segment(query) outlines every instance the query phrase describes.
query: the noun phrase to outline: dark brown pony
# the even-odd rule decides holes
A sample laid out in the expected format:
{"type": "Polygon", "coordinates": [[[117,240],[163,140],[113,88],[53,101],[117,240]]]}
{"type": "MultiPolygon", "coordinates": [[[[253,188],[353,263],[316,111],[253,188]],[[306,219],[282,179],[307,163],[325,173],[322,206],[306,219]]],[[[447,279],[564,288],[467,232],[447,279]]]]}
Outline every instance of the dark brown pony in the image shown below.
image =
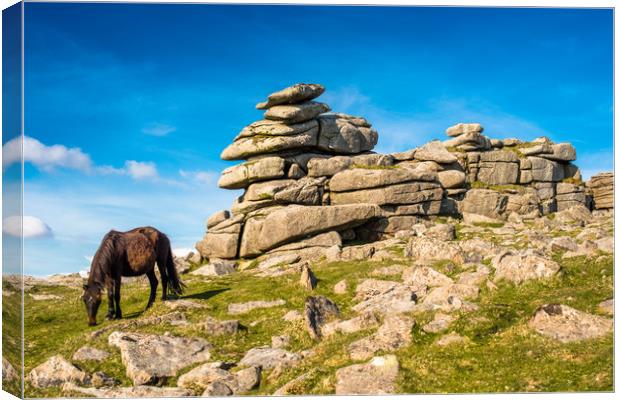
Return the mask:
{"type": "Polygon", "coordinates": [[[82,298],[86,306],[89,325],[96,325],[96,315],[102,300],[102,291],[106,287],[108,295],[108,308],[107,319],[120,319],[122,315],[120,303],[121,276],[133,277],[146,274],[149,280],[151,290],[146,308],[150,307],[155,300],[158,283],[154,268],[157,263],[162,283],[162,301],[167,300],[168,290],[171,294],[182,295],[184,285],[180,280],[174,265],[169,239],[165,234],[152,227],[141,227],[125,232],[111,231],[105,235],[92,261],[87,284],[84,285],[84,292],[82,298]]]}

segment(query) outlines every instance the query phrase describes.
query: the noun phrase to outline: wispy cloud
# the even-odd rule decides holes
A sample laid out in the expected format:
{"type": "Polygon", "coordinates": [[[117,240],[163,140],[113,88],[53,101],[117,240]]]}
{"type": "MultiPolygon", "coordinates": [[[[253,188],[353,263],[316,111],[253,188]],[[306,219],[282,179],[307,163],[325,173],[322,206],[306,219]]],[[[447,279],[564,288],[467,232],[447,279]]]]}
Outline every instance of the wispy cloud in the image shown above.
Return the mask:
{"type": "Polygon", "coordinates": [[[216,182],[220,173],[213,171],[204,171],[200,170],[192,171],[188,171],[181,169],[179,171],[179,175],[184,178],[189,179],[199,184],[204,185],[210,185],[216,182]]]}
{"type": "MultiPolygon", "coordinates": [[[[66,168],[84,171],[90,171],[93,163],[89,155],[85,153],[79,148],[70,148],[63,145],[57,144],[49,146],[42,143],[38,140],[28,136],[24,136],[23,141],[23,156],[24,162],[29,162],[44,171],[51,171],[57,168],[66,168]]],[[[22,144],[21,137],[16,137],[3,145],[3,170],[13,164],[21,161],[22,153],[22,144]]]]}
{"type": "Polygon", "coordinates": [[[149,135],[153,136],[162,137],[167,135],[177,130],[177,127],[164,123],[154,122],[145,126],[142,130],[143,133],[149,135]]]}
{"type": "Polygon", "coordinates": [[[3,221],[3,232],[9,235],[16,237],[22,236],[26,239],[33,239],[51,237],[53,236],[51,228],[42,220],[33,216],[25,215],[23,216],[12,216],[6,217],[3,221]]]}

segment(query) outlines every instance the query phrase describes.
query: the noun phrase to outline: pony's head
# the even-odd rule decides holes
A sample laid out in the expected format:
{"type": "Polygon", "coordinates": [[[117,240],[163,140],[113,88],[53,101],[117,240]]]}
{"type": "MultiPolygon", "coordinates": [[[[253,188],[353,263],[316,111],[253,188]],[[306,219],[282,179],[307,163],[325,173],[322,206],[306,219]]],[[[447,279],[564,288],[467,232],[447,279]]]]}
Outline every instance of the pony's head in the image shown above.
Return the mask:
{"type": "Polygon", "coordinates": [[[90,326],[94,326],[97,324],[96,319],[97,312],[102,300],[102,296],[101,289],[97,285],[93,285],[83,284],[84,291],[82,297],[86,307],[88,318],[88,323],[90,326]]]}

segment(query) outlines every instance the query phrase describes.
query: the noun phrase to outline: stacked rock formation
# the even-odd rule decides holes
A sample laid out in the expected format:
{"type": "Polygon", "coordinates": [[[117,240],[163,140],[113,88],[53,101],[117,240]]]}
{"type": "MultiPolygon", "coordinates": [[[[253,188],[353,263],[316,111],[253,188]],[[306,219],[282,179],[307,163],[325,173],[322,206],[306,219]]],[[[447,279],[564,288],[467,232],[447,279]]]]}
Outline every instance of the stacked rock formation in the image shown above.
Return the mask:
{"type": "MultiPolygon", "coordinates": [[[[264,118],[245,127],[222,153],[222,159],[244,161],[223,171],[218,183],[221,188],[245,190],[228,211],[221,211],[208,218],[206,235],[195,246],[204,258],[215,259],[253,258],[264,253],[291,253],[322,254],[349,241],[374,241],[409,229],[420,220],[439,215],[448,215],[486,221],[500,221],[512,216],[523,219],[533,218],[579,205],[590,205],[589,196],[578,169],[573,163],[577,153],[570,143],[556,144],[544,137],[526,143],[516,139],[492,139],[482,134],[484,128],[478,123],[460,123],[447,129],[448,141],[434,140],[416,149],[394,154],[377,154],[372,151],[378,140],[378,133],[365,118],[331,112],[328,105],[314,100],[324,92],[323,86],[315,84],[298,84],[267,96],[268,100],[257,105],[264,113],[264,118]]],[[[598,208],[612,207],[608,175],[602,175],[589,186],[598,208]]]]}
{"type": "Polygon", "coordinates": [[[614,186],[614,177],[613,173],[601,173],[592,177],[587,185],[592,196],[593,208],[598,210],[613,209],[613,204],[614,198],[613,194],[614,186]]]}

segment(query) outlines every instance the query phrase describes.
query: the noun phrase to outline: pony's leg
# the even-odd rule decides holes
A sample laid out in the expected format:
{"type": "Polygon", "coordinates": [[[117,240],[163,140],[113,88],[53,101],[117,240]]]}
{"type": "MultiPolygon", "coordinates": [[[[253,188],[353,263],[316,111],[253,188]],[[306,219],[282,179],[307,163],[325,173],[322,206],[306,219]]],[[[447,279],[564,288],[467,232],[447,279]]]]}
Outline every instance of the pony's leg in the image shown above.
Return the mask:
{"type": "Polygon", "coordinates": [[[162,281],[162,298],[161,296],[162,301],[166,301],[167,299],[167,288],[168,280],[167,273],[165,265],[166,264],[162,262],[162,263],[158,262],[158,267],[162,281]]]}
{"type": "Polygon", "coordinates": [[[115,279],[114,284],[114,298],[116,306],[115,313],[115,317],[116,319],[120,319],[122,318],[122,314],[120,304],[120,298],[121,279],[120,277],[115,279]]]}
{"type": "Polygon", "coordinates": [[[109,320],[114,319],[115,311],[114,291],[114,287],[113,283],[111,283],[107,285],[108,307],[108,311],[106,317],[109,320]]]}
{"type": "Polygon", "coordinates": [[[154,269],[153,269],[146,273],[149,280],[150,286],[150,294],[148,302],[146,308],[150,308],[155,300],[158,283],[154,269]]]}

